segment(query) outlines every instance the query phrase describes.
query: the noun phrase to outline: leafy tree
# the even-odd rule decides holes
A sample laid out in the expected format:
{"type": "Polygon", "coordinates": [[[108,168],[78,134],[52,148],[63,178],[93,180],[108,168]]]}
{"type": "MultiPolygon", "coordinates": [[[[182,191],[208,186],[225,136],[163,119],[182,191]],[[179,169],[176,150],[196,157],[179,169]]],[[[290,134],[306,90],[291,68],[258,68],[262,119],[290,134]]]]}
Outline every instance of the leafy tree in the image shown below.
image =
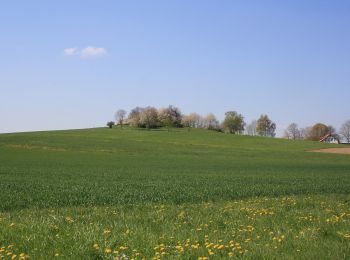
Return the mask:
{"type": "Polygon", "coordinates": [[[140,122],[141,126],[146,127],[147,129],[159,127],[158,114],[158,110],[153,107],[148,107],[144,109],[143,110],[140,115],[140,122]]]}
{"type": "Polygon", "coordinates": [[[200,120],[201,116],[196,113],[192,113],[188,115],[184,115],[182,118],[182,125],[190,129],[190,128],[194,128],[198,127],[200,120]]]}
{"type": "Polygon", "coordinates": [[[340,129],[340,135],[344,138],[346,142],[350,144],[350,120],[346,120],[343,124],[340,129]]]}
{"type": "Polygon", "coordinates": [[[225,118],[222,124],[223,128],[230,133],[235,134],[241,134],[244,130],[245,125],[244,118],[241,114],[239,114],[235,111],[229,111],[225,113],[225,118]]]}
{"type": "Polygon", "coordinates": [[[109,121],[109,123],[108,121],[106,125],[110,128],[112,128],[115,124],[113,121],[109,121]]]}
{"type": "Polygon", "coordinates": [[[125,110],[121,109],[119,109],[115,114],[115,118],[117,123],[122,127],[124,122],[124,120],[126,116],[127,112],[125,110]]]}
{"type": "Polygon", "coordinates": [[[216,118],[214,114],[210,113],[203,119],[203,120],[206,128],[210,130],[217,130],[219,126],[219,122],[216,118]]]}
{"type": "Polygon", "coordinates": [[[169,108],[164,108],[159,110],[159,120],[161,124],[169,129],[171,127],[181,127],[182,125],[182,116],[181,112],[179,108],[172,106],[167,107],[169,108]]]}
{"type": "Polygon", "coordinates": [[[319,140],[324,136],[329,133],[330,133],[330,130],[328,126],[322,123],[318,123],[313,126],[312,127],[307,137],[308,140],[318,141],[319,140]]]}
{"type": "Polygon", "coordinates": [[[128,123],[132,126],[137,127],[141,127],[140,119],[141,115],[142,111],[143,113],[144,108],[138,107],[136,107],[130,111],[128,118],[128,123]]]}
{"type": "Polygon", "coordinates": [[[268,116],[266,115],[261,115],[259,119],[257,121],[257,125],[256,130],[258,134],[258,135],[268,137],[273,137],[275,136],[276,124],[270,120],[268,116]]]}

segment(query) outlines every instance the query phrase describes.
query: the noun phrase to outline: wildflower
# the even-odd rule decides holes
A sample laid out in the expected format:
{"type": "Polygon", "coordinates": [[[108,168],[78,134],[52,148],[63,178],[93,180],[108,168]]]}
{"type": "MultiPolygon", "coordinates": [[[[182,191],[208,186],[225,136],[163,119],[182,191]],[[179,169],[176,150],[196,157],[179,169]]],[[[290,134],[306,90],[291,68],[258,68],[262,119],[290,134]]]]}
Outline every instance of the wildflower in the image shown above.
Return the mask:
{"type": "Polygon", "coordinates": [[[111,230],[107,229],[105,229],[103,233],[106,235],[111,233],[111,230]]]}
{"type": "Polygon", "coordinates": [[[65,219],[67,223],[72,224],[74,221],[75,220],[71,217],[69,216],[68,215],[65,219]]]}
{"type": "Polygon", "coordinates": [[[198,249],[199,248],[199,244],[195,244],[190,246],[194,249],[198,249]]]}

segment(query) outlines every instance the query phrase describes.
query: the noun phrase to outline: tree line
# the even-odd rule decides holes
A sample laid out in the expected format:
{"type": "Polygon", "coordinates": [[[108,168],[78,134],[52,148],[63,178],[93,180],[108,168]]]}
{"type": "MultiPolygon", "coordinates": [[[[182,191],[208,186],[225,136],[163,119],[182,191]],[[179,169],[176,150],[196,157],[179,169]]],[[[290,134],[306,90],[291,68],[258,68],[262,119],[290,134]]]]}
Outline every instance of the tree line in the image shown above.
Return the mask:
{"type": "Polygon", "coordinates": [[[250,133],[250,135],[257,135],[269,137],[275,137],[276,124],[266,115],[261,115],[258,119],[247,125],[242,114],[241,114],[236,111],[226,111],[224,120],[221,123],[212,112],[203,117],[195,112],[187,115],[182,114],[179,108],[171,105],[166,108],[162,108],[158,109],[150,106],[146,107],[136,107],[128,113],[123,109],[119,109],[115,114],[115,121],[111,121],[107,122],[107,126],[111,128],[115,125],[119,125],[121,127],[126,124],[134,127],[150,129],[164,127],[169,130],[172,128],[186,128],[189,130],[192,128],[200,128],[234,134],[239,134],[250,133]]]}
{"type": "Polygon", "coordinates": [[[338,133],[333,126],[322,123],[316,123],[315,125],[303,128],[299,128],[296,123],[292,123],[285,129],[284,133],[284,137],[288,139],[295,140],[303,140],[301,139],[317,141],[325,135],[330,134],[335,137],[339,140],[343,139],[346,143],[350,143],[350,120],[346,120],[342,125],[338,133]]]}
{"type": "MultiPolygon", "coordinates": [[[[192,128],[200,128],[234,134],[243,134],[253,136],[275,137],[276,125],[267,115],[262,115],[257,119],[248,124],[244,120],[244,116],[236,111],[229,111],[225,113],[224,121],[220,122],[212,112],[203,117],[195,112],[187,115],[183,114],[179,108],[171,105],[166,108],[162,108],[158,109],[150,106],[146,107],[136,107],[128,113],[123,109],[119,109],[115,114],[115,121],[108,121],[107,126],[111,128],[115,125],[122,127],[126,124],[135,127],[148,129],[165,127],[169,130],[172,128],[188,128],[189,131],[192,128]]],[[[350,120],[346,120],[337,134],[335,127],[322,123],[318,123],[310,127],[300,128],[296,123],[292,123],[285,129],[283,137],[292,140],[312,140],[317,141],[327,134],[331,134],[339,139],[343,139],[350,144],[350,120]]]]}

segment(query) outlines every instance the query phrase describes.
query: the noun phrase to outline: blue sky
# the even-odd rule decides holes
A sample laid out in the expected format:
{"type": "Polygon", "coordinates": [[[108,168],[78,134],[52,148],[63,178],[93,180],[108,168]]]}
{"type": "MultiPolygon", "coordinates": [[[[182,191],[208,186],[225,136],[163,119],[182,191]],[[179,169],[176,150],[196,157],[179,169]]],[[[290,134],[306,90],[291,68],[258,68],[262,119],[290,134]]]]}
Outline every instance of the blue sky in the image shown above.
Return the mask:
{"type": "Polygon", "coordinates": [[[296,122],[301,126],[308,126],[320,121],[338,128],[350,115],[350,1],[223,1],[188,0],[166,1],[20,1],[12,0],[0,2],[0,132],[94,127],[105,125],[106,121],[113,119],[114,112],[119,108],[129,110],[136,106],[150,106],[162,107],[170,104],[180,107],[183,113],[197,112],[201,114],[212,112],[221,120],[226,111],[235,110],[243,114],[247,123],[265,113],[278,124],[279,134],[290,122],[296,122]]]}

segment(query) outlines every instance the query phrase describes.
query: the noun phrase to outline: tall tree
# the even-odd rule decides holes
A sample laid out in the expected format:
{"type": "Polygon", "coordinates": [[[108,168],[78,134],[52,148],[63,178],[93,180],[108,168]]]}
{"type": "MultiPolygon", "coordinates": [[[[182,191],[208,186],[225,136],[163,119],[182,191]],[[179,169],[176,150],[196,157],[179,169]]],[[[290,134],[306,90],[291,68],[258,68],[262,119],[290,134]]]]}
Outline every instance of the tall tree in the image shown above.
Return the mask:
{"type": "Polygon", "coordinates": [[[256,130],[259,135],[262,136],[269,137],[273,137],[275,136],[276,124],[270,120],[268,116],[266,115],[261,115],[257,122],[257,126],[256,130]]]}
{"type": "Polygon", "coordinates": [[[285,137],[289,139],[294,140],[301,139],[301,134],[297,124],[296,123],[292,123],[286,128],[285,133],[285,137]]]}
{"type": "Polygon", "coordinates": [[[130,111],[128,118],[128,123],[133,126],[136,127],[141,127],[140,119],[142,111],[145,109],[140,107],[136,107],[130,111]]]}
{"type": "Polygon", "coordinates": [[[312,127],[308,126],[309,127],[301,128],[300,131],[300,138],[303,139],[307,139],[310,134],[312,127]]]}
{"type": "Polygon", "coordinates": [[[251,123],[246,126],[246,134],[250,136],[256,136],[257,134],[256,130],[257,124],[257,120],[253,120],[251,123]]]}
{"type": "Polygon", "coordinates": [[[307,138],[309,140],[318,141],[324,136],[329,133],[330,130],[328,126],[322,123],[318,123],[314,125],[313,125],[311,129],[307,138]]]}
{"type": "Polygon", "coordinates": [[[125,110],[121,109],[120,109],[116,111],[115,115],[115,119],[118,125],[119,124],[122,128],[124,121],[124,120],[126,116],[127,112],[125,110]]]}
{"type": "Polygon", "coordinates": [[[225,118],[222,124],[223,128],[230,133],[235,134],[241,134],[244,130],[245,125],[244,118],[241,114],[239,114],[235,111],[229,111],[225,113],[225,118]]]}
{"type": "Polygon", "coordinates": [[[182,114],[179,108],[175,107],[170,105],[168,108],[164,108],[159,110],[159,120],[161,124],[169,129],[171,127],[180,127],[182,122],[182,114]]]}
{"type": "Polygon", "coordinates": [[[350,120],[346,120],[342,125],[339,132],[341,136],[345,139],[346,142],[350,144],[350,120]]]}
{"type": "Polygon", "coordinates": [[[140,124],[148,129],[158,127],[159,123],[158,118],[158,110],[153,107],[147,107],[141,112],[140,119],[140,124]]]}
{"type": "Polygon", "coordinates": [[[184,127],[193,128],[199,127],[198,126],[200,119],[200,115],[199,115],[196,113],[191,113],[191,114],[183,116],[182,119],[182,123],[184,127]]]}
{"type": "Polygon", "coordinates": [[[210,113],[204,118],[204,121],[207,129],[213,130],[218,129],[219,123],[214,114],[210,113]]]}

